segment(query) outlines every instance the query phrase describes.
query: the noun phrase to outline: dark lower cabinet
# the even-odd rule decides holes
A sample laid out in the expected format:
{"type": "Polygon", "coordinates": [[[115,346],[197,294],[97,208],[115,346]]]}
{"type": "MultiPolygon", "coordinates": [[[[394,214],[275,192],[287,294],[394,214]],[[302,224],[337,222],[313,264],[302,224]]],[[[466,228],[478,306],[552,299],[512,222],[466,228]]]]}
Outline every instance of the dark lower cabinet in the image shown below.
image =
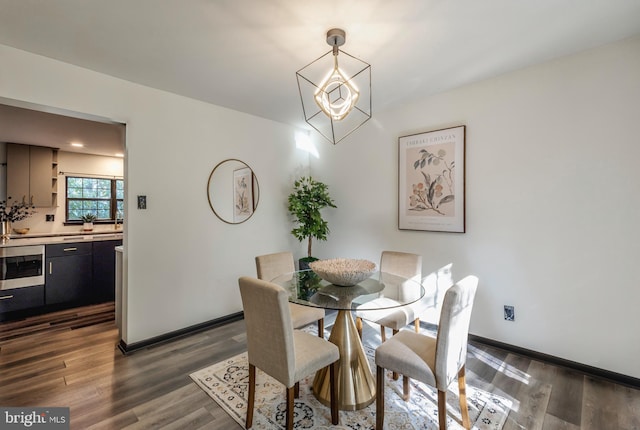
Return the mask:
{"type": "Polygon", "coordinates": [[[115,247],[122,244],[122,239],[111,240],[50,244],[45,246],[45,285],[17,288],[9,290],[0,290],[0,321],[9,320],[65,308],[106,302],[115,300],[115,247]]]}
{"type": "Polygon", "coordinates": [[[44,305],[44,285],[34,286],[4,290],[0,290],[0,314],[8,312],[18,311],[30,308],[40,307],[44,305]]]}
{"type": "Polygon", "coordinates": [[[92,270],[93,270],[91,294],[90,301],[97,303],[115,300],[115,247],[123,244],[121,240],[107,240],[93,242],[92,261],[92,270]]]}
{"type": "Polygon", "coordinates": [[[92,281],[92,243],[71,243],[67,244],[46,245],[45,273],[45,305],[65,303],[85,303],[88,299],[92,281]]]}

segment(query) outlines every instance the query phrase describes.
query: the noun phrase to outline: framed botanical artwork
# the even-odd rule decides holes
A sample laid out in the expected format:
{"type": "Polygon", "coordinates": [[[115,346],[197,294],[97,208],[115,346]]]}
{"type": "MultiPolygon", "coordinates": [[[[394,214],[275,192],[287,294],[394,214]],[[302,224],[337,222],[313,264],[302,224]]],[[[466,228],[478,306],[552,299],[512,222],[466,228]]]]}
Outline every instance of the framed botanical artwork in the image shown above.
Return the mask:
{"type": "Polygon", "coordinates": [[[465,125],[399,137],[399,230],[410,230],[456,232],[465,232],[465,125]]]}
{"type": "Polygon", "coordinates": [[[253,213],[253,174],[251,168],[245,167],[233,171],[233,195],[234,197],[233,222],[238,223],[243,221],[250,217],[253,213]]]}

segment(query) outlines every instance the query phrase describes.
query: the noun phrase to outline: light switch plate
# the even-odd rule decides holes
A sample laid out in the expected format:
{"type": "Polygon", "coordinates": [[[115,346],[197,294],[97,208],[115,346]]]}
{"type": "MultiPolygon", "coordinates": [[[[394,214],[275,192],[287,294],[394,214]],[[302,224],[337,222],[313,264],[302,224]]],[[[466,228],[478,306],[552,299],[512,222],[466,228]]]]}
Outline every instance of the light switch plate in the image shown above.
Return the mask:
{"type": "Polygon", "coordinates": [[[146,195],[138,195],[137,198],[138,205],[138,209],[146,209],[147,207],[146,195]]]}
{"type": "Polygon", "coordinates": [[[504,305],[504,319],[507,321],[515,321],[515,311],[514,306],[508,305],[504,305]]]}

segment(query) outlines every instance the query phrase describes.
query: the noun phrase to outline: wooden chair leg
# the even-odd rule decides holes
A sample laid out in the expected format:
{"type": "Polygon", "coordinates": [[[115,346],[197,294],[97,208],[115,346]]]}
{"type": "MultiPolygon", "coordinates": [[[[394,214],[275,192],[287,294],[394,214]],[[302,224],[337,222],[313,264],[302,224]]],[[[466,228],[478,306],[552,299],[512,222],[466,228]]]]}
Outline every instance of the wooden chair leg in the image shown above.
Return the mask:
{"type": "Polygon", "coordinates": [[[286,391],[286,430],[293,430],[294,402],[294,397],[295,385],[292,387],[288,387],[286,391]]]}
{"type": "Polygon", "coordinates": [[[471,427],[468,408],[467,404],[466,391],[466,384],[465,367],[463,366],[458,373],[458,379],[459,395],[461,414],[462,422],[465,429],[469,430],[471,427]]]}
{"type": "Polygon", "coordinates": [[[256,370],[255,365],[249,364],[249,386],[247,404],[247,408],[245,428],[248,429],[252,427],[252,423],[254,407],[255,391],[255,380],[256,370]]]}
{"type": "Polygon", "coordinates": [[[356,327],[361,341],[362,339],[362,334],[363,326],[362,319],[359,317],[357,317],[356,320],[356,327]]]}
{"type": "Polygon", "coordinates": [[[383,430],[384,420],[384,375],[385,371],[383,367],[377,366],[376,371],[376,430],[383,430]]]}
{"type": "Polygon", "coordinates": [[[299,382],[296,382],[294,386],[294,398],[299,398],[300,391],[300,387],[299,382]]]}
{"type": "Polygon", "coordinates": [[[320,319],[319,319],[317,323],[318,325],[318,336],[322,338],[324,338],[324,319],[322,318],[320,319]]]}
{"type": "Polygon", "coordinates": [[[403,400],[405,401],[409,401],[410,397],[410,378],[408,377],[403,375],[403,400]]]}
{"type": "Polygon", "coordinates": [[[447,426],[446,402],[446,391],[442,391],[438,390],[438,414],[439,430],[446,430],[447,426]]]}
{"type": "Polygon", "coordinates": [[[339,425],[338,395],[337,378],[338,368],[338,360],[330,365],[330,394],[331,398],[330,402],[332,425],[339,425]]]}
{"type": "Polygon", "coordinates": [[[381,343],[384,343],[386,340],[386,332],[385,327],[381,325],[380,327],[381,333],[381,343]]]}
{"type": "Polygon", "coordinates": [[[415,328],[415,332],[418,333],[420,332],[420,319],[418,318],[416,318],[414,322],[415,328]]]}
{"type": "MultiPolygon", "coordinates": [[[[397,380],[399,379],[399,375],[398,373],[394,371],[392,374],[392,378],[393,380],[397,380]]],[[[398,332],[398,330],[394,329],[392,329],[393,336],[395,336],[398,332]]]]}

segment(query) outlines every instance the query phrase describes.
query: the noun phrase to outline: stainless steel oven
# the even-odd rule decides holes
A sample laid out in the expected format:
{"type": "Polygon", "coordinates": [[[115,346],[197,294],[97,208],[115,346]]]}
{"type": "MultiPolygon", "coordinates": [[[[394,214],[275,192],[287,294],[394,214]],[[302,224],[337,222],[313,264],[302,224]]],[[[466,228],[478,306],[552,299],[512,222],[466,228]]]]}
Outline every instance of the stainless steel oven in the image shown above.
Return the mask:
{"type": "Polygon", "coordinates": [[[44,285],[44,277],[45,249],[44,245],[26,245],[24,246],[12,246],[0,247],[0,290],[40,285],[44,285]]]}

